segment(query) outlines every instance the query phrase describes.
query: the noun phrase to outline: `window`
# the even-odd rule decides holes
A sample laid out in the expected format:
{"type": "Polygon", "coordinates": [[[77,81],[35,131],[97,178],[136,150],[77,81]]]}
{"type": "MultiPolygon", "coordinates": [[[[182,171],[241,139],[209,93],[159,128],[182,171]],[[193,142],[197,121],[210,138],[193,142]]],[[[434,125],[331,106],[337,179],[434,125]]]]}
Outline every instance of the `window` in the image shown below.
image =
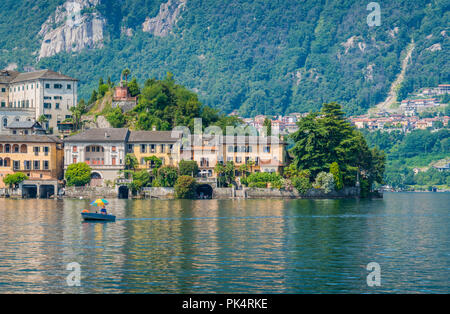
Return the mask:
{"type": "Polygon", "coordinates": [[[235,161],[236,159],[236,163],[242,163],[242,158],[240,157],[236,157],[235,161]]]}
{"type": "Polygon", "coordinates": [[[161,144],[160,147],[160,152],[163,153],[165,152],[165,144],[161,144]]]}
{"type": "Polygon", "coordinates": [[[20,170],[20,161],[13,161],[13,169],[16,170],[20,170]]]}
{"type": "Polygon", "coordinates": [[[31,170],[31,161],[24,161],[24,170],[31,170]]]}
{"type": "Polygon", "coordinates": [[[48,155],[49,151],[49,147],[47,146],[44,147],[44,152],[46,156],[48,155]]]}
{"type": "Polygon", "coordinates": [[[40,161],[35,161],[34,160],[33,165],[34,170],[40,170],[40,161]]]}
{"type": "Polygon", "coordinates": [[[2,93],[5,93],[7,91],[5,90],[7,89],[3,88],[1,89],[2,93]]]}
{"type": "Polygon", "coordinates": [[[1,107],[5,107],[6,105],[6,104],[3,100],[1,103],[1,107]]]}
{"type": "Polygon", "coordinates": [[[36,156],[37,155],[38,155],[40,151],[40,147],[36,146],[32,148],[34,149],[33,150],[36,156]]]}
{"type": "Polygon", "coordinates": [[[70,90],[71,88],[71,84],[67,84],[67,89],[70,90]]]}
{"type": "Polygon", "coordinates": [[[51,109],[51,103],[44,103],[44,108],[47,109],[51,109]]]}
{"type": "Polygon", "coordinates": [[[61,84],[54,84],[54,88],[57,89],[62,89],[63,87],[63,85],[61,84]]]}
{"type": "MultiPolygon", "coordinates": [[[[75,154],[77,151],[77,146],[73,146],[72,150],[75,154]]],[[[88,148],[87,147],[87,149],[88,149],[88,148]]]]}
{"type": "Polygon", "coordinates": [[[128,151],[131,151],[129,152],[133,151],[134,147],[133,144],[128,144],[128,151]]]}
{"type": "Polygon", "coordinates": [[[270,146],[264,146],[263,151],[265,153],[270,153],[270,146]]]}
{"type": "Polygon", "coordinates": [[[59,103],[55,103],[55,109],[60,109],[60,104],[59,103]]]}
{"type": "Polygon", "coordinates": [[[150,148],[151,153],[155,153],[155,146],[156,145],[152,144],[151,143],[150,148]]]}
{"type": "Polygon", "coordinates": [[[88,152],[90,152],[90,147],[86,147],[85,151],[88,152]]]}
{"type": "Polygon", "coordinates": [[[116,165],[116,158],[114,157],[112,157],[112,165],[116,165]]]}
{"type": "Polygon", "coordinates": [[[146,151],[146,145],[145,144],[141,144],[141,153],[145,153],[146,151]]]}
{"type": "Polygon", "coordinates": [[[117,148],[116,150],[116,146],[112,146],[112,152],[116,152],[117,148]]]}
{"type": "Polygon", "coordinates": [[[46,89],[49,89],[50,88],[50,84],[46,83],[45,86],[46,89]]]}
{"type": "Polygon", "coordinates": [[[43,160],[43,169],[45,170],[49,170],[49,161],[45,160],[44,162],[43,160]]]}

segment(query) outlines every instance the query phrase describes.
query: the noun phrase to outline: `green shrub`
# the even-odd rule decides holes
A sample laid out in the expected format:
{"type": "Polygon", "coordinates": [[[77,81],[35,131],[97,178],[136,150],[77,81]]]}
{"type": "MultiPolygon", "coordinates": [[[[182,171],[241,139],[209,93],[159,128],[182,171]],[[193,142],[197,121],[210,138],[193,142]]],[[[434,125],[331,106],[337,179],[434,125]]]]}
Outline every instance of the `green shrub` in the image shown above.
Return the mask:
{"type": "Polygon", "coordinates": [[[28,180],[28,175],[27,177],[24,173],[18,172],[17,173],[11,174],[6,175],[3,179],[4,184],[7,186],[11,187],[15,187],[19,184],[25,180],[28,180]]]}
{"type": "Polygon", "coordinates": [[[140,191],[143,187],[147,187],[151,185],[151,182],[152,178],[149,172],[145,170],[141,170],[141,171],[134,172],[132,176],[132,183],[130,184],[130,188],[133,192],[134,193],[140,191]]]}
{"type": "Polygon", "coordinates": [[[321,172],[317,175],[314,186],[314,188],[320,189],[324,189],[325,193],[329,193],[335,189],[334,177],[331,173],[321,172]]]}
{"type": "Polygon", "coordinates": [[[199,170],[199,168],[197,162],[193,160],[181,160],[179,164],[179,172],[181,176],[196,176],[199,170]]]}
{"type": "Polygon", "coordinates": [[[85,163],[75,163],[77,164],[73,164],[69,165],[65,174],[66,179],[68,187],[69,186],[83,186],[89,183],[91,179],[91,170],[90,166],[85,163]]]}
{"type": "Polygon", "coordinates": [[[178,178],[178,170],[176,167],[170,166],[166,166],[161,168],[158,170],[157,178],[158,186],[165,187],[174,187],[175,184],[178,178]]]}
{"type": "Polygon", "coordinates": [[[181,199],[195,199],[197,195],[196,191],[197,187],[197,184],[195,179],[190,176],[182,176],[177,179],[175,186],[175,194],[176,198],[181,199]]]}
{"type": "Polygon", "coordinates": [[[292,185],[296,188],[299,193],[299,194],[304,195],[312,188],[312,186],[310,182],[309,177],[301,176],[296,176],[291,179],[292,183],[292,185]]]}
{"type": "Polygon", "coordinates": [[[337,162],[333,162],[330,167],[330,172],[333,176],[335,184],[336,190],[341,190],[343,187],[343,181],[342,174],[340,170],[339,166],[337,162]]]}
{"type": "Polygon", "coordinates": [[[284,186],[281,175],[274,173],[258,172],[260,173],[254,173],[247,177],[248,186],[250,187],[267,188],[270,183],[270,187],[276,189],[280,189],[284,186]]]}
{"type": "Polygon", "coordinates": [[[249,187],[252,188],[267,188],[268,183],[264,182],[253,182],[249,184],[249,187]]]}

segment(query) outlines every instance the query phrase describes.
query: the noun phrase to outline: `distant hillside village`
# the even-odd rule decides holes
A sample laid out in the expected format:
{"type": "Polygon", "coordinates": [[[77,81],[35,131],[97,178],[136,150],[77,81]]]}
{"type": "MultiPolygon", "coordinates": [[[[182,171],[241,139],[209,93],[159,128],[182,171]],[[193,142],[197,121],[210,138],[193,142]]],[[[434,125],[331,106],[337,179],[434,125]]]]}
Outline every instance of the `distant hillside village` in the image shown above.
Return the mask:
{"type": "Polygon", "coordinates": [[[409,98],[402,101],[398,108],[394,108],[393,110],[352,117],[350,119],[353,125],[360,129],[366,129],[370,131],[378,131],[376,130],[386,131],[399,130],[404,132],[408,132],[417,129],[440,129],[448,126],[449,118],[450,120],[448,107],[449,105],[450,85],[446,84],[442,84],[435,88],[425,88],[414,94],[409,98]],[[440,98],[445,101],[439,101],[440,98]],[[431,96],[431,98],[423,98],[431,96]]]}

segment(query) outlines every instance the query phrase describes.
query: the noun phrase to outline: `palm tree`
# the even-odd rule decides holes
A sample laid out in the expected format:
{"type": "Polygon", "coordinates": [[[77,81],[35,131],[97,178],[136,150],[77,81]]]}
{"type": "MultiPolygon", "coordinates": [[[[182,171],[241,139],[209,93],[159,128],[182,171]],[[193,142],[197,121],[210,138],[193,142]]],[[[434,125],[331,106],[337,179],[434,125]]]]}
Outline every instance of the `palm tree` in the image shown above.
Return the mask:
{"type": "Polygon", "coordinates": [[[128,77],[131,73],[131,71],[127,68],[122,71],[122,76],[125,76],[126,86],[127,84],[127,79],[128,77]]]}

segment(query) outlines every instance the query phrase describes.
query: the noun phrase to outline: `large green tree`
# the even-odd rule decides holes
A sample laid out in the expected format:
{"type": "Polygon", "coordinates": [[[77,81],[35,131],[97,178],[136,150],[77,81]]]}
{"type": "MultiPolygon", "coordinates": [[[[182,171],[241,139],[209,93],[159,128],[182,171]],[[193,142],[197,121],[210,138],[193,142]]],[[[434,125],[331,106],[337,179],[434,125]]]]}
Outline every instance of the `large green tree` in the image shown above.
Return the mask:
{"type": "Polygon", "coordinates": [[[91,179],[91,170],[90,166],[85,163],[76,163],[68,166],[67,171],[66,169],[65,175],[68,187],[69,186],[83,186],[89,183],[91,179]]]}
{"type": "Polygon", "coordinates": [[[299,130],[291,136],[295,143],[291,151],[294,157],[294,164],[299,170],[304,169],[310,170],[313,178],[320,172],[328,172],[332,163],[337,163],[341,171],[344,185],[353,186],[356,182],[358,175],[361,175],[361,179],[368,180],[369,185],[375,182],[382,182],[385,160],[385,153],[376,149],[370,149],[367,144],[362,134],[353,127],[347,120],[339,104],[336,103],[324,104],[321,111],[317,113],[312,113],[298,121],[299,130]]]}

